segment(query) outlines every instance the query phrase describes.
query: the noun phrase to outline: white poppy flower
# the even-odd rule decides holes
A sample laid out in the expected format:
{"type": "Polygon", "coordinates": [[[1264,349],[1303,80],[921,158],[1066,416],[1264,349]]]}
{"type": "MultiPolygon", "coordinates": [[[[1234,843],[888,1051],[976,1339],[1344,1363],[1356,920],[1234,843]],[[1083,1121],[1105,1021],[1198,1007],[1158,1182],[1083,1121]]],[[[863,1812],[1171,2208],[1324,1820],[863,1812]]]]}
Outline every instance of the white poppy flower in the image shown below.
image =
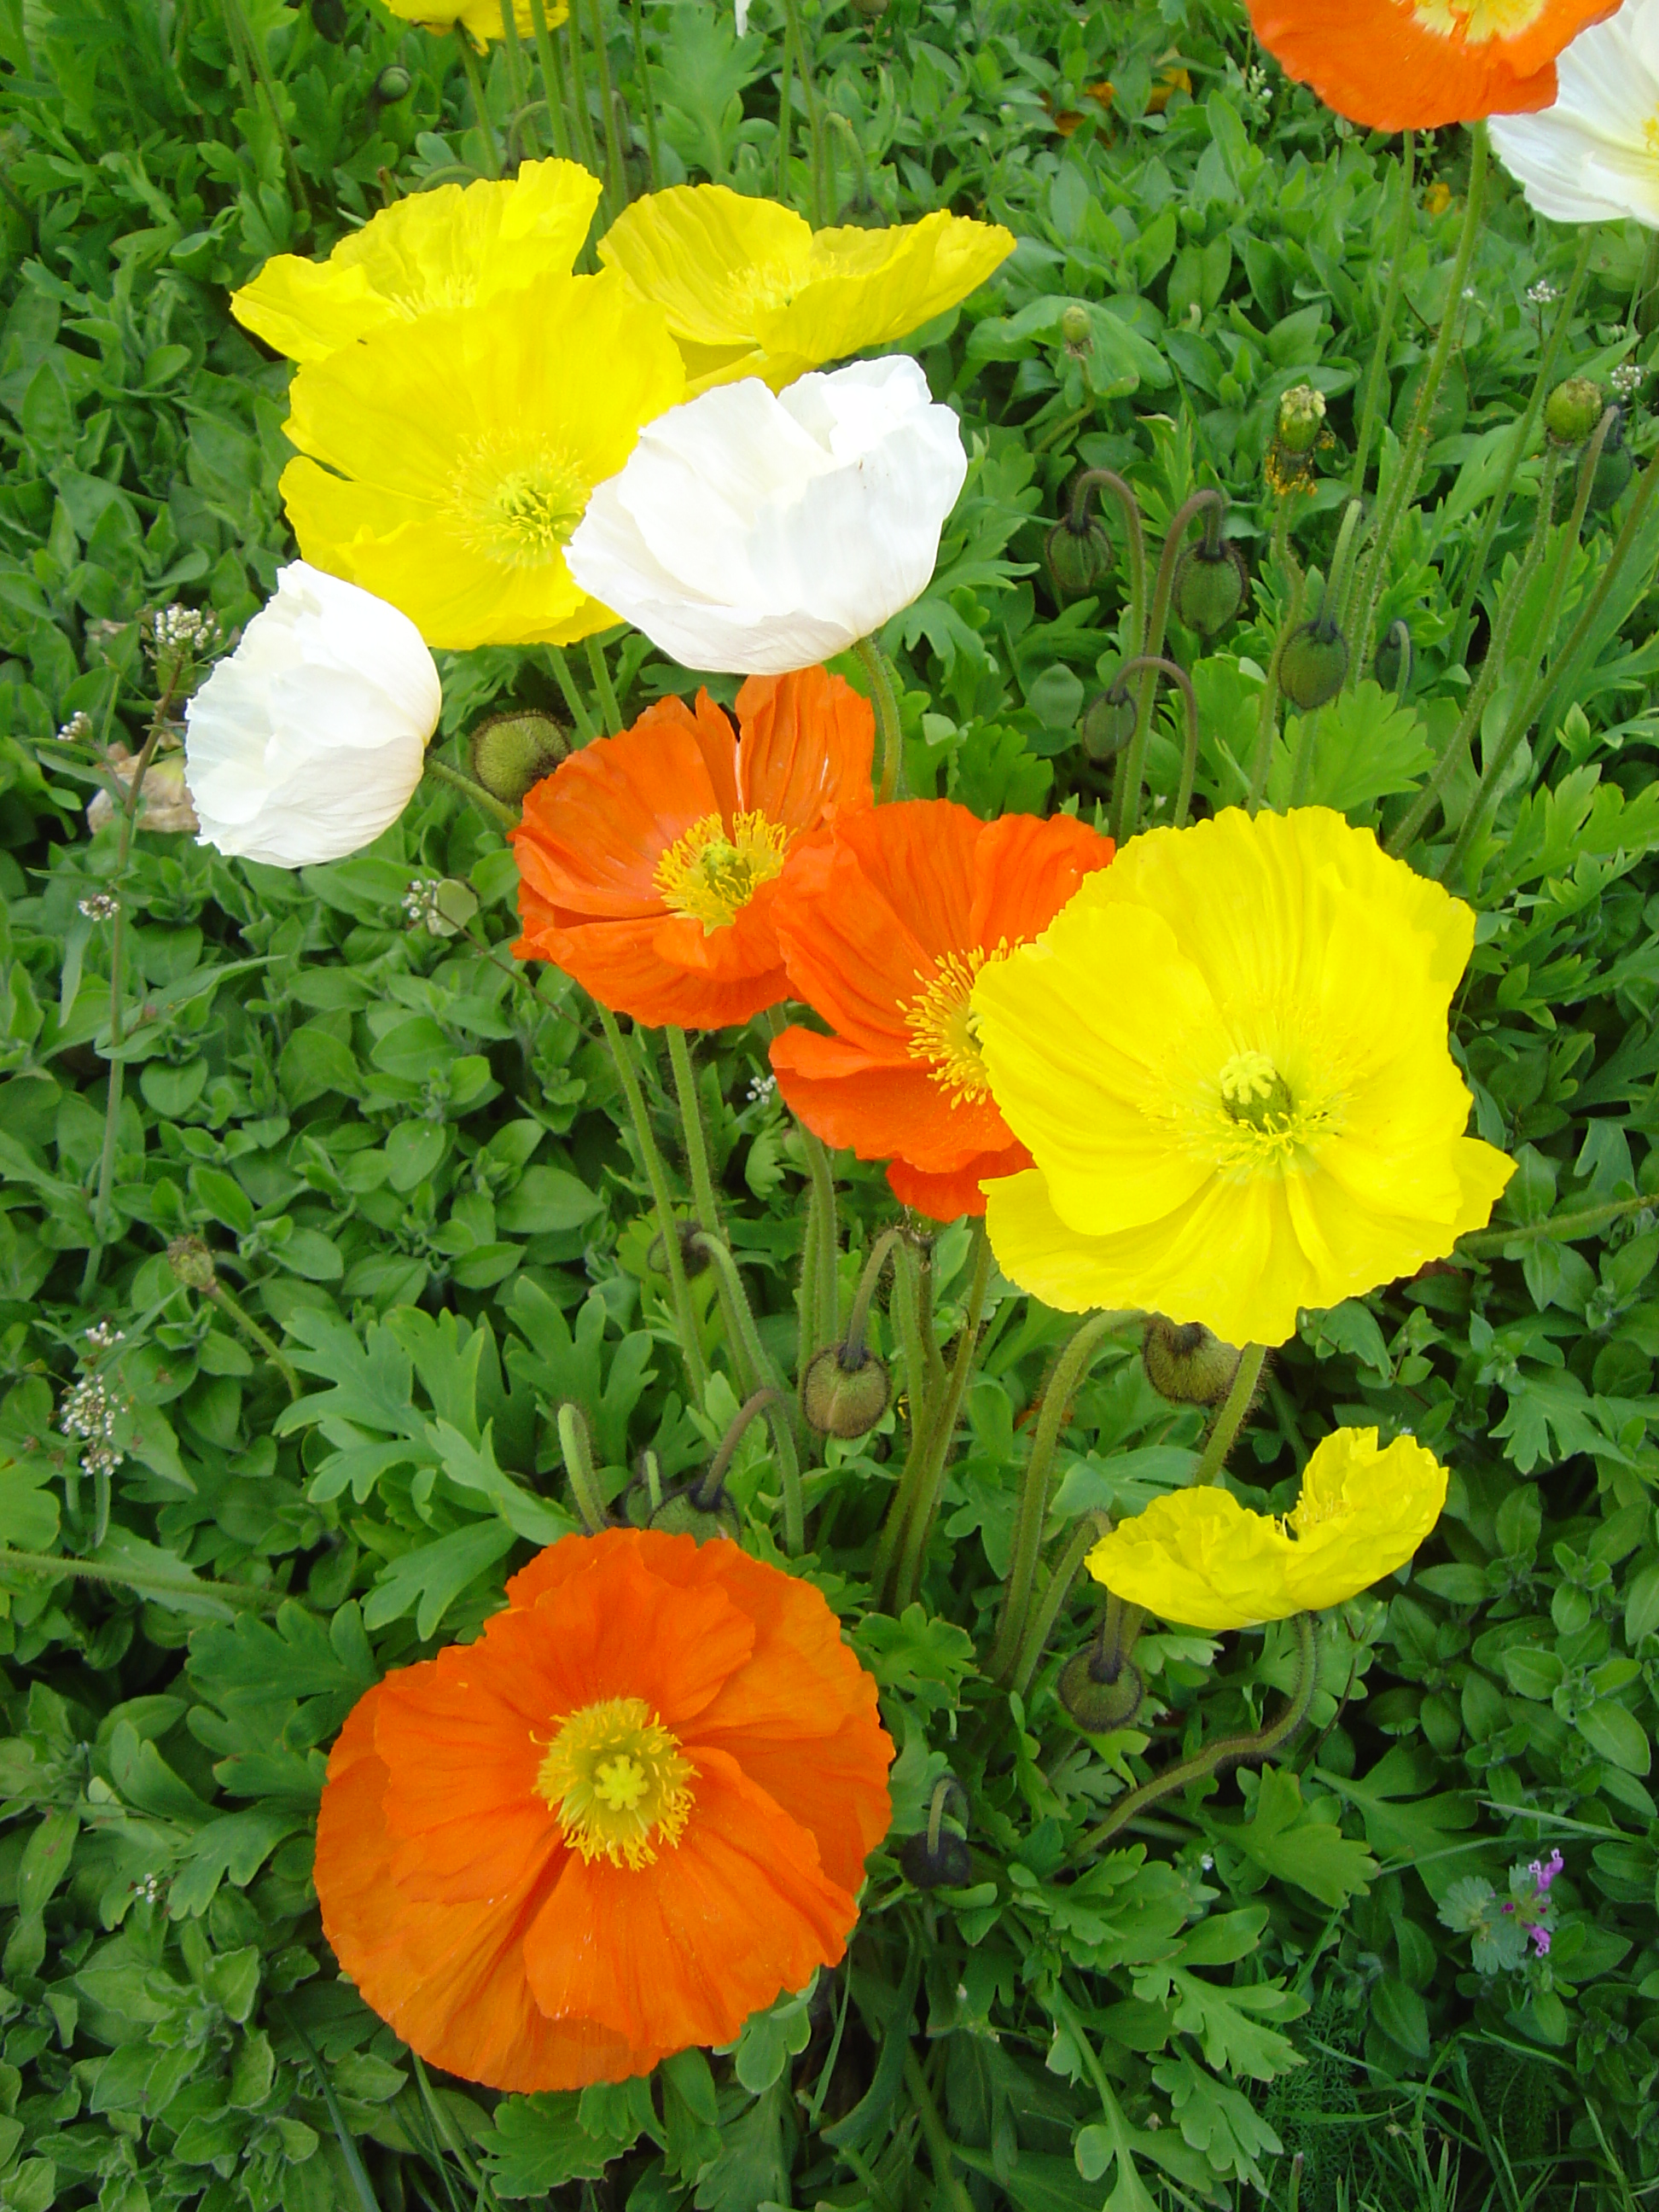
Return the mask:
{"type": "Polygon", "coordinates": [[[1659,0],[1627,0],[1617,14],[1578,34],[1557,58],[1559,92],[1553,106],[1534,113],[1492,116],[1489,126],[1496,151],[1535,211],[1560,222],[1585,223],[1631,218],[1659,229],[1659,0]]]}
{"type": "Polygon", "coordinates": [[[757,379],[714,388],[649,422],[622,472],[599,486],[566,550],[570,571],[583,589],[632,622],[662,650],[692,669],[764,675],[784,673],[820,662],[874,631],[926,589],[937,557],[940,530],[963,483],[967,463],[956,415],[932,401],[923,373],[911,358],[897,356],[801,377],[777,396],[757,379]]]}
{"type": "Polygon", "coordinates": [[[234,655],[220,662],[186,708],[186,781],[203,829],[198,842],[228,854],[289,868],[338,860],[367,846],[401,814],[422,776],[426,744],[436,726],[442,698],[435,664],[412,622],[374,594],[298,561],[279,571],[276,594],[250,623],[234,655]]]}

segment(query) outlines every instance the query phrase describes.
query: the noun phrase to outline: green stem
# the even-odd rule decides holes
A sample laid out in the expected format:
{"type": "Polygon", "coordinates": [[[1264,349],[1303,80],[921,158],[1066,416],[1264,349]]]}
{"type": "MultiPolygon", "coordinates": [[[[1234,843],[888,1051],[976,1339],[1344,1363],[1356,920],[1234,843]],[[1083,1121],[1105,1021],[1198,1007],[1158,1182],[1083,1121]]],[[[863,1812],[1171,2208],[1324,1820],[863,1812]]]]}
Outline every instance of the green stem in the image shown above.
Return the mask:
{"type": "Polygon", "coordinates": [[[1389,838],[1385,848],[1392,855],[1402,856],[1426,824],[1453,777],[1466,760],[1503,667],[1512,626],[1542,559],[1550,529],[1559,455],[1553,448],[1547,453],[1540,482],[1538,507],[1526,550],[1497,610],[1489,637],[1486,653],[1457,726],[1427,784],[1389,838]]]}
{"type": "Polygon", "coordinates": [[[503,803],[476,780],[447,763],[433,752],[427,753],[422,771],[425,776],[462,793],[495,823],[510,830],[520,827],[520,812],[503,803]]]}
{"type": "Polygon", "coordinates": [[[668,1025],[665,1033],[679,1107],[694,1206],[699,1227],[716,1237],[720,1233],[720,1211],[714,1186],[695,1073],[684,1030],[677,1025],[668,1025]]]}
{"type": "Polygon", "coordinates": [[[1110,492],[1123,514],[1129,574],[1129,645],[1132,654],[1146,651],[1145,631],[1146,611],[1146,564],[1144,523],[1138,499],[1129,483],[1119,474],[1109,469],[1090,469],[1080,474],[1072,490],[1068,521],[1073,531],[1080,536],[1088,527],[1088,497],[1097,489],[1110,492]]]}
{"type": "Polygon", "coordinates": [[[138,1569],[118,1568],[88,1560],[8,1548],[0,1548],[0,1570],[14,1568],[161,1594],[214,1598],[228,1602],[275,1609],[286,1602],[299,1602],[289,1592],[259,1590],[205,1578],[173,1577],[138,1569]]]}
{"type": "MultiPolygon", "coordinates": [[[[571,0],[566,25],[570,47],[570,82],[574,125],[574,139],[583,163],[596,178],[601,171],[588,104],[579,0],[571,0]]],[[[613,219],[617,211],[614,207],[608,212],[613,219]]]]}
{"type": "Polygon", "coordinates": [[[581,1408],[572,1401],[560,1406],[555,1420],[561,1451],[580,1518],[589,1535],[599,1534],[608,1524],[608,1517],[599,1491],[586,1417],[581,1408]]]}
{"type": "Polygon", "coordinates": [[[1094,1314],[1079,1325],[1062,1352],[1045,1388],[1030,1454],[1021,1480],[1011,1560],[996,1638],[986,1671],[991,1679],[1006,1686],[1011,1683],[1027,1635],[1029,1613],[1048,1504],[1049,1477],[1059,1437],[1083,1376],[1107,1335],[1126,1318],[1121,1313],[1094,1314]]]}
{"type": "MultiPolygon", "coordinates": [[[[312,212],[307,188],[280,108],[276,87],[264,55],[239,0],[223,0],[227,22],[246,45],[249,64],[264,98],[283,154],[295,198],[309,224],[312,212]]],[[[257,104],[250,97],[250,106],[257,104]]]]}
{"type": "Polygon", "coordinates": [[[549,662],[582,744],[591,742],[599,735],[598,728],[572,673],[563,648],[550,645],[547,649],[549,662]]]}
{"type": "Polygon", "coordinates": [[[822,115],[809,54],[803,31],[799,0],[783,0],[787,32],[794,51],[807,115],[811,161],[811,221],[814,228],[822,227],[825,222],[823,192],[823,133],[822,115]]]}
{"type": "Polygon", "coordinates": [[[560,158],[570,159],[571,145],[566,107],[566,94],[562,68],[548,25],[544,0],[530,0],[532,19],[555,151],[560,158]]]}
{"type": "Polygon", "coordinates": [[[485,95],[471,36],[460,21],[456,21],[454,29],[478,129],[483,142],[488,175],[498,180],[501,174],[500,155],[486,104],[485,95]]]}
{"type": "Polygon", "coordinates": [[[1229,1453],[1253,1400],[1266,1357],[1265,1347],[1252,1343],[1243,1347],[1229,1394],[1216,1413],[1191,1481],[1194,1487],[1218,1480],[1229,1453]]]}
{"type": "Polygon", "coordinates": [[[798,1557],[804,1547],[804,1503],[799,1456],[789,1417],[789,1401],[775,1367],[762,1346],[736,1258],[720,1239],[701,1231],[692,1241],[720,1273],[730,1294],[731,1309],[736,1316],[745,1355],[761,1392],[770,1392],[767,1412],[781,1479],[785,1549],[789,1557],[798,1557]]]}
{"type": "Polygon", "coordinates": [[[887,804],[897,795],[902,781],[902,720],[889,663],[876,637],[867,636],[857,640],[855,649],[868,678],[880,747],[877,797],[878,803],[887,804]]]}
{"type": "Polygon", "coordinates": [[[1378,322],[1357,440],[1352,489],[1356,496],[1363,493],[1370,445],[1378,411],[1380,395],[1386,378],[1393,331],[1402,285],[1404,261],[1413,219],[1414,132],[1404,132],[1400,172],[1400,191],[1387,284],[1378,322]]]}
{"type": "Polygon", "coordinates": [[[1293,1617],[1297,1637],[1297,1671],[1295,1684],[1279,1715],[1260,1730],[1221,1737],[1126,1795],[1084,1840],[1078,1855],[1081,1856],[1103,1847],[1135,1816],[1176,1790],[1219,1772],[1224,1766],[1264,1759],[1293,1737],[1309,1715],[1317,1687],[1316,1616],[1305,1611],[1293,1617]]]}
{"type": "MultiPolygon", "coordinates": [[[[892,1583],[892,1602],[880,1608],[898,1615],[915,1596],[925,1550],[937,1510],[951,1444],[976,1357],[993,1256],[982,1218],[975,1220],[974,1270],[963,1324],[942,1402],[921,1445],[921,1464],[914,1480],[908,1460],[889,1519],[907,1507],[892,1583]]],[[[912,1461],[918,1455],[913,1444],[912,1461]]]]}
{"type": "MultiPolygon", "coordinates": [[[[1564,531],[1542,614],[1522,664],[1530,668],[1538,653],[1549,650],[1574,553],[1578,548],[1583,521],[1605,441],[1618,416],[1618,410],[1609,407],[1602,415],[1581,459],[1575,502],[1564,531]]],[[[1489,804],[1495,804],[1505,770],[1533,719],[1528,701],[1511,720],[1490,761],[1484,763],[1480,786],[1455,842],[1441,879],[1450,884],[1457,881],[1468,850],[1480,829],[1489,804]]],[[[1623,563],[1623,537],[1603,570],[1604,585],[1623,563]]]]}
{"type": "Polygon", "coordinates": [[[1385,501],[1359,596],[1360,615],[1352,637],[1351,667],[1368,662],[1376,605],[1387,579],[1389,553],[1400,520],[1413,501],[1432,434],[1432,420],[1440,387],[1461,321],[1466,282],[1480,229],[1488,162],[1488,132],[1483,118],[1471,124],[1471,167],[1464,218],[1455,257],[1447,299],[1435,345],[1419,390],[1395,480],[1385,501]]]}
{"type": "MultiPolygon", "coordinates": [[[[511,112],[525,139],[522,150],[527,158],[536,158],[539,144],[529,123],[530,109],[525,81],[522,52],[518,31],[514,0],[499,0],[503,47],[506,53],[511,112]]],[[[511,159],[512,145],[510,132],[507,150],[511,159]]]]}
{"type": "Polygon", "coordinates": [[[783,1404],[781,1392],[768,1382],[754,1389],[739,1407],[728,1425],[714,1457],[694,1487],[694,1501],[699,1510],[712,1512],[719,1509],[726,1478],[739,1443],[755,1419],[775,1405],[783,1404]]]}
{"type": "Polygon", "coordinates": [[[641,100],[646,118],[650,186],[653,191],[661,189],[661,168],[656,112],[644,32],[642,0],[629,0],[635,66],[641,100]]]}
{"type": "Polygon", "coordinates": [[[872,1248],[853,1299],[842,1340],[842,1351],[849,1368],[861,1364],[868,1314],[884,1267],[902,1240],[904,1231],[895,1226],[882,1232],[872,1248]]]}
{"type": "Polygon", "coordinates": [[[1045,1650],[1054,1625],[1087,1556],[1102,1535],[1095,1516],[1083,1515],[1062,1550],[1032,1611],[1010,1685],[1015,1692],[1024,1697],[1045,1650]]]}
{"type": "Polygon", "coordinates": [[[296,1372],[270,1335],[241,1305],[221,1279],[216,1279],[207,1294],[226,1311],[234,1324],[261,1352],[279,1373],[292,1400],[296,1400],[302,1395],[302,1386],[296,1372]]]}
{"type": "Polygon", "coordinates": [[[819,1234],[817,1254],[816,1309],[817,1340],[811,1347],[813,1354],[837,1334],[839,1328],[839,1231],[834,1177],[830,1155],[823,1142],[801,1122],[799,1127],[819,1213],[819,1234]]]}
{"type": "MultiPolygon", "coordinates": [[[[611,218],[615,219],[628,204],[626,176],[613,96],[607,44],[599,0],[590,0],[594,57],[603,112],[611,218]]],[[[573,0],[573,14],[580,0],[573,0]]]]}
{"type": "Polygon", "coordinates": [[[646,1105],[628,1048],[613,1014],[600,1001],[593,1002],[621,1082],[644,1167],[652,1189],[681,1349],[692,1403],[702,1409],[708,1378],[708,1370],[685,1275],[678,1232],[664,1164],[652,1133],[646,1105]]]}
{"type": "Polygon", "coordinates": [[[1291,568],[1293,580],[1288,613],[1276,638],[1259,702],[1257,735],[1246,803],[1249,812],[1254,817],[1264,801],[1271,771],[1273,738],[1277,732],[1280,664],[1286,645],[1299,626],[1305,580],[1289,551],[1285,505],[1281,507],[1275,532],[1275,542],[1291,568]]]}
{"type": "MultiPolygon", "coordinates": [[[[1109,696],[1115,705],[1129,675],[1149,671],[1153,679],[1160,673],[1175,682],[1182,693],[1184,723],[1182,764],[1173,820],[1176,826],[1185,826],[1195,781],[1198,754],[1199,726],[1195,693],[1188,674],[1179,665],[1162,655],[1141,654],[1121,664],[1109,696]]],[[[1138,815],[1139,795],[1138,787],[1128,799],[1128,812],[1138,815]]]]}
{"type": "Polygon", "coordinates": [[[955,2150],[939,2115],[908,2034],[907,2022],[895,2030],[905,2035],[904,2077],[927,2145],[935,2185],[934,2203],[943,2200],[956,2212],[974,2212],[973,2200],[955,2170],[955,2150]]]}
{"type": "Polygon", "coordinates": [[[1546,1237],[1559,1241],[1572,1241],[1633,1212],[1659,1208],[1659,1197],[1644,1194],[1626,1199],[1606,1201],[1533,1222],[1468,1234],[1459,1238],[1454,1249],[1458,1256],[1479,1259],[1501,1255],[1510,1243],[1546,1237]]]}
{"type": "Polygon", "coordinates": [[[1495,535],[1500,525],[1521,461],[1529,448],[1543,404],[1553,380],[1555,366],[1567,335],[1598,233],[1596,225],[1580,226],[1578,252],[1524,411],[1516,425],[1506,453],[1504,468],[1492,500],[1474,553],[1449,641],[1451,659],[1455,664],[1463,659],[1473,608],[1495,535]]]}
{"type": "MultiPolygon", "coordinates": [[[[927,1418],[933,1382],[924,1339],[921,1272],[915,1250],[908,1237],[902,1237],[895,1255],[895,1284],[890,1301],[890,1318],[895,1325],[904,1358],[905,1389],[909,1402],[910,1422],[913,1436],[927,1418]]],[[[938,1361],[937,1344],[931,1346],[934,1362],[938,1361]]]]}
{"type": "MultiPolygon", "coordinates": [[[[1163,546],[1154,586],[1145,642],[1145,662],[1157,663],[1161,656],[1175,571],[1183,542],[1191,523],[1208,507],[1225,508],[1224,496],[1212,487],[1194,493],[1173,515],[1163,546]]],[[[1119,847],[1136,831],[1157,669],[1148,664],[1142,677],[1134,732],[1127,755],[1114,831],[1119,847]]]]}
{"type": "Polygon", "coordinates": [[[624,727],[622,714],[602,647],[597,637],[590,637],[584,641],[586,653],[605,720],[605,734],[619,734],[624,727]]]}
{"type": "Polygon", "coordinates": [[[791,188],[790,167],[790,142],[793,128],[793,45],[786,27],[786,34],[782,42],[782,59],[780,86],[776,187],[779,202],[792,207],[794,204],[791,188]]]}

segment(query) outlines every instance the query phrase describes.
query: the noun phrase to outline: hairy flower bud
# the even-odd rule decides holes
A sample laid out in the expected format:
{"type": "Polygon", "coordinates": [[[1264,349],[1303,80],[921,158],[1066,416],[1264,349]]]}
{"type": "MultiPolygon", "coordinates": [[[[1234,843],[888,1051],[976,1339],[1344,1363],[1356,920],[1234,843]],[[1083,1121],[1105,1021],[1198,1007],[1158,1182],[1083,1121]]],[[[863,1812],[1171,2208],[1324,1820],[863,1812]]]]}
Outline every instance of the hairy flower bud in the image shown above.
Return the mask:
{"type": "Polygon", "coordinates": [[[1114,757],[1131,740],[1137,716],[1136,704],[1121,683],[1096,696],[1086,706],[1079,726],[1084,749],[1091,760],[1104,761],[1114,757]]]}
{"type": "Polygon", "coordinates": [[[1285,645],[1279,659],[1279,685],[1288,702],[1302,712],[1310,712],[1328,702],[1340,691],[1348,668],[1349,649],[1346,640],[1329,616],[1320,616],[1299,626],[1285,645]]]}
{"type": "Polygon", "coordinates": [[[518,805],[534,784],[550,774],[568,753],[568,744],[562,727],[553,717],[535,709],[491,715],[475,727],[469,740],[473,774],[490,793],[509,805],[518,805]]]}
{"type": "Polygon", "coordinates": [[[886,1364],[868,1349],[861,1349],[854,1363],[848,1363],[846,1346],[838,1343],[818,1353],[808,1365],[801,1389],[802,1407],[809,1425],[820,1433],[850,1441],[864,1435],[875,1426],[886,1409],[890,1395],[890,1379],[886,1364]]]}
{"type": "Polygon", "coordinates": [[[650,1527],[675,1534],[689,1534],[700,1543],[720,1539],[736,1540],[741,1530],[737,1506],[722,1492],[713,1506],[699,1504],[694,1489],[679,1491],[667,1497],[650,1516],[650,1527]]]}
{"type": "Polygon", "coordinates": [[[1311,451],[1321,434],[1326,413],[1326,402],[1322,392],[1305,383],[1291,386],[1280,398],[1275,429],[1279,444],[1288,454],[1304,454],[1311,451]]]}
{"type": "Polygon", "coordinates": [[[382,70],[374,80],[371,96],[377,104],[386,105],[394,104],[406,97],[412,88],[412,77],[407,70],[398,64],[391,64],[382,70]]]}
{"type": "Polygon", "coordinates": [[[900,1865],[908,1880],[920,1891],[940,1887],[966,1887],[971,1876],[971,1858],[966,1839],[942,1826],[935,1842],[931,1844],[927,1831],[921,1831],[906,1838],[900,1850],[900,1865]]]}
{"type": "Polygon", "coordinates": [[[1248,573],[1242,552],[1232,541],[1218,540],[1213,550],[1203,541],[1188,546],[1181,556],[1176,572],[1173,591],[1175,611],[1183,625],[1207,639],[1218,634],[1235,618],[1242,604],[1248,582],[1248,573]]]}
{"type": "Polygon", "coordinates": [[[1403,699],[1409,692],[1413,672],[1413,655],[1410,630],[1404,621],[1397,618],[1389,627],[1374,657],[1374,678],[1383,690],[1391,692],[1403,699]]]}
{"type": "Polygon", "coordinates": [[[1092,323],[1087,309],[1081,302],[1071,301],[1063,310],[1060,325],[1062,341],[1069,350],[1080,353],[1091,348],[1092,336],[1092,323]]]}
{"type": "Polygon", "coordinates": [[[1056,524],[1048,532],[1044,552],[1056,595],[1061,599],[1075,598],[1091,592],[1112,568],[1114,556],[1110,539],[1101,524],[1091,519],[1082,530],[1074,529],[1068,516],[1056,524]]]}
{"type": "Polygon", "coordinates": [[[196,1235],[173,1239],[167,1247],[167,1259],[176,1278],[184,1286],[205,1293],[216,1288],[216,1278],[211,1253],[203,1239],[196,1235]]]}
{"type": "Polygon", "coordinates": [[[1219,1405],[1231,1389],[1240,1357],[1239,1348],[1224,1341],[1200,1322],[1176,1324],[1158,1314],[1148,1316],[1142,1349],[1143,1365],[1148,1380],[1162,1396],[1176,1404],[1219,1405]]]}
{"type": "Polygon", "coordinates": [[[1573,450],[1583,446],[1593,434],[1603,411],[1605,403],[1601,387],[1593,380],[1584,376],[1571,376],[1557,384],[1550,393],[1544,409],[1545,425],[1550,438],[1559,447],[1573,450]]]}
{"type": "Polygon", "coordinates": [[[1100,1663],[1099,1648],[1093,1646],[1070,1660],[1059,1676],[1056,1692],[1063,1706],[1079,1729],[1090,1735],[1109,1734],[1132,1723],[1146,1696],[1140,1671],[1127,1658],[1118,1662],[1109,1678],[1097,1670],[1100,1663]]]}

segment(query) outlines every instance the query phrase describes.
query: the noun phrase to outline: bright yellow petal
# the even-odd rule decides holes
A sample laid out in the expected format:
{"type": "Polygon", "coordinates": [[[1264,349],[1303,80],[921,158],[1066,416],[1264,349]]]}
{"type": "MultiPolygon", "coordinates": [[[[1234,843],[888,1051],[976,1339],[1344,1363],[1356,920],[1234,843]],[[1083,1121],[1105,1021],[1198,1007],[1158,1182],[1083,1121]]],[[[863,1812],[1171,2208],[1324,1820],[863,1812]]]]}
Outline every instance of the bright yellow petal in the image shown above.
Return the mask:
{"type": "MultiPolygon", "coordinates": [[[[504,35],[499,0],[386,0],[392,14],[435,33],[451,31],[459,21],[469,33],[482,48],[504,35]]],[[[520,39],[529,40],[534,34],[534,20],[527,0],[514,0],[514,27],[520,39]]],[[[563,23],[568,16],[568,0],[546,0],[545,20],[550,28],[563,23]]]]}
{"type": "Polygon", "coordinates": [[[1431,1533],[1444,1506],[1448,1480],[1446,1470],[1413,1438],[1401,1436],[1379,1452],[1376,1429],[1341,1429],[1322,1440],[1308,1460],[1298,1504],[1287,1520],[1295,1540],[1286,1570],[1286,1585],[1298,1609],[1318,1610],[1340,1602],[1382,1580],[1407,1562],[1431,1533]]]}
{"type": "Polygon", "coordinates": [[[1119,1597],[1169,1621],[1212,1631],[1236,1629],[1285,1617],[1304,1607],[1286,1587],[1285,1574],[1295,1549],[1273,1519],[1247,1510],[1225,1489],[1210,1485],[1157,1498],[1144,1512],[1112,1530],[1087,1556],[1089,1572],[1119,1597]]]}
{"type": "Polygon", "coordinates": [[[874,230],[843,227],[814,234],[809,279],[791,298],[763,301],[757,313],[756,331],[769,356],[817,364],[897,341],[961,301],[990,276],[1013,249],[1016,240],[1006,229],[938,210],[913,224],[874,230]]]}
{"type": "Polygon", "coordinates": [[[1453,1149],[1453,1163],[1462,1187],[1462,1203],[1452,1227],[1454,1237],[1486,1227],[1492,1209],[1515,1172],[1516,1162],[1482,1139],[1462,1138],[1453,1149]]]}
{"type": "Polygon", "coordinates": [[[276,351],[297,362],[318,361],[398,316],[393,303],[375,293],[366,271],[331,261],[319,264],[294,255],[282,253],[267,261],[252,283],[230,295],[230,307],[236,319],[276,351]]]}
{"type": "Polygon", "coordinates": [[[798,214],[771,201],[752,198],[720,185],[677,186],[646,195],[626,209],[599,242],[600,259],[625,276],[641,295],[660,307],[675,337],[705,349],[730,352],[755,347],[757,302],[764,296],[786,295],[808,276],[812,239],[811,226],[798,214]]]}
{"type": "Polygon", "coordinates": [[[431,644],[453,647],[565,640],[609,624],[570,579],[562,549],[593,488],[623,466],[642,425],[682,397],[684,368],[659,312],[633,296],[617,276],[552,277],[454,314],[391,325],[295,374],[288,434],[297,447],[334,474],[289,465],[283,488],[304,557],[372,590],[406,611],[431,644]]]}

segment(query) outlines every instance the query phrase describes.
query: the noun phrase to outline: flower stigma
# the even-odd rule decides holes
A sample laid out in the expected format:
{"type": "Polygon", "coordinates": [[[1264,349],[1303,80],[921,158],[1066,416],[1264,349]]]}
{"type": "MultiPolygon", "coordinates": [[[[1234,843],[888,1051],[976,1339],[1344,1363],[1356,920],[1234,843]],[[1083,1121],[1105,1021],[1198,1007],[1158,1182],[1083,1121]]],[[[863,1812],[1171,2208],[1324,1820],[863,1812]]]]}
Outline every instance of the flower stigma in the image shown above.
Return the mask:
{"type": "Polygon", "coordinates": [[[583,516],[590,488],[585,477],[556,450],[502,452],[482,441],[465,459],[454,480],[453,495],[466,532],[478,550],[489,558],[519,568],[543,567],[556,558],[583,516]]]}
{"type": "Polygon", "coordinates": [[[637,1870],[655,1862],[659,1849],[675,1847],[689,1817],[696,1770],[674,1737],[642,1698],[612,1698],[582,1708],[564,1720],[539,1767],[534,1787],[557,1815],[566,1845],[588,1862],[603,1856],[613,1865],[637,1870]]]}
{"type": "Polygon", "coordinates": [[[932,1078],[962,1103],[977,1103],[991,1095],[990,1080],[979,1042],[979,1018],[970,1002],[975,982],[984,968],[1006,958],[1012,949],[1005,939],[991,951],[975,946],[965,952],[950,951],[940,957],[933,975],[904,1013],[913,1039],[912,1057],[929,1064],[932,1078]]]}
{"type": "Polygon", "coordinates": [[[701,817],[662,854],[655,871],[654,884],[665,905],[683,918],[702,922],[706,934],[732,925],[757,889],[782,871],[789,842],[790,830],[758,811],[739,811],[732,816],[729,827],[718,813],[701,817]]]}

